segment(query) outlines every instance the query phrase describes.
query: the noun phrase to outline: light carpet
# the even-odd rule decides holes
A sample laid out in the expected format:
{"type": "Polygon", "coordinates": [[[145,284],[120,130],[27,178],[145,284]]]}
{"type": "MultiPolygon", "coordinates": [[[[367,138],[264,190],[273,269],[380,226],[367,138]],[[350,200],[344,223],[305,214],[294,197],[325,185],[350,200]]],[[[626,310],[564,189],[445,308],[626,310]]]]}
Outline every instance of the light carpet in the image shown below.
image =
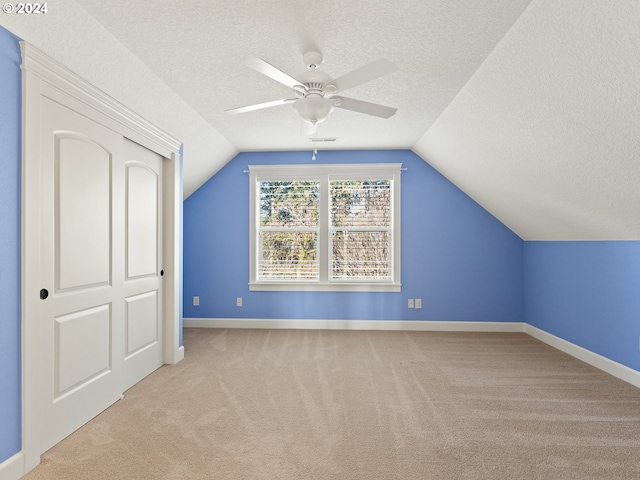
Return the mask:
{"type": "Polygon", "coordinates": [[[394,479],[640,479],[640,390],[544,344],[526,334],[372,331],[186,329],[184,336],[186,359],[174,366],[164,366],[126,392],[124,398],[42,456],[42,463],[24,478],[29,479],[394,479]]]}

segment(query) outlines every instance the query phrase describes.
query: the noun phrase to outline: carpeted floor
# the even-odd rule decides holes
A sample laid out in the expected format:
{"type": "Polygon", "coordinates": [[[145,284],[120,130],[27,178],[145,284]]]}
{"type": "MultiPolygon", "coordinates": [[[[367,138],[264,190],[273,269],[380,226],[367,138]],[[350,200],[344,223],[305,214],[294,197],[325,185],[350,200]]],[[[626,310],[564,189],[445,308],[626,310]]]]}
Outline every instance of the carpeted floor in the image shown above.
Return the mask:
{"type": "Polygon", "coordinates": [[[186,359],[178,365],[165,366],[126,392],[126,397],[46,453],[41,464],[24,478],[29,479],[261,479],[580,479],[640,479],[640,390],[523,334],[423,332],[186,329],[184,337],[186,359]]]}

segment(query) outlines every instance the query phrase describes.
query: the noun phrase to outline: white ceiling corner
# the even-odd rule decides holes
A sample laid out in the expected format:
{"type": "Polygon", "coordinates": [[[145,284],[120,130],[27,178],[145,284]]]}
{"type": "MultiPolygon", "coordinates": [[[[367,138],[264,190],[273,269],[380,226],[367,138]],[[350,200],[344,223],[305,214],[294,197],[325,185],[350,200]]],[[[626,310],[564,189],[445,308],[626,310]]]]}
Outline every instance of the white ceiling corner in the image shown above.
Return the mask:
{"type": "Polygon", "coordinates": [[[259,0],[193,0],[185,2],[58,0],[44,19],[9,18],[8,28],[184,142],[184,189],[187,197],[239,151],[311,149],[311,141],[299,135],[300,121],[289,105],[233,116],[224,113],[225,109],[291,96],[287,88],[241,64],[246,58],[259,57],[294,76],[303,71],[302,53],[313,46],[325,55],[321,68],[334,78],[383,56],[398,64],[398,72],[344,92],[351,97],[399,108],[396,115],[386,120],[337,109],[320,126],[319,135],[339,138],[331,149],[411,148],[524,239],[640,239],[640,189],[638,129],[639,28],[639,1],[561,0],[482,0],[451,2],[447,0],[347,1],[280,0],[272,3],[259,0]]]}

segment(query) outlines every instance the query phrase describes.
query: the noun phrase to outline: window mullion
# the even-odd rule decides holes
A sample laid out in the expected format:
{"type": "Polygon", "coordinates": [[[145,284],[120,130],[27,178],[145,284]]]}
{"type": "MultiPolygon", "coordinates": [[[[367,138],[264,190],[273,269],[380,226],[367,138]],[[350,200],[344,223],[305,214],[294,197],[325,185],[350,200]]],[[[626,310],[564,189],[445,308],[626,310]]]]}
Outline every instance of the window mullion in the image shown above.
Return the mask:
{"type": "Polygon", "coordinates": [[[331,237],[329,229],[330,221],[330,192],[328,175],[322,175],[320,179],[320,192],[319,215],[319,254],[318,258],[319,264],[319,278],[321,283],[327,283],[329,276],[330,254],[330,247],[331,237]]]}

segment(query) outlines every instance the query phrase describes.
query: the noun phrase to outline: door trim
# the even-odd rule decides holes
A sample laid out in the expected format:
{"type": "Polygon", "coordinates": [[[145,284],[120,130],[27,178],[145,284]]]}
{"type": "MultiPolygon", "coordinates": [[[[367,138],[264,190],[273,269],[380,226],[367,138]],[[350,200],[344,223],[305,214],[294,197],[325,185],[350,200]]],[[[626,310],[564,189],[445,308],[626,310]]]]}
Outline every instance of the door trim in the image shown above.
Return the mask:
{"type": "Polygon", "coordinates": [[[163,282],[164,324],[163,363],[175,364],[184,358],[184,350],[180,343],[180,231],[182,208],[180,142],[56,62],[38,49],[25,42],[20,42],[22,57],[22,274],[22,447],[25,474],[39,464],[41,455],[40,432],[42,421],[40,407],[44,395],[39,382],[39,367],[42,363],[39,346],[41,339],[37,323],[41,302],[37,294],[41,287],[40,272],[41,255],[40,248],[39,174],[41,97],[46,97],[67,107],[163,156],[164,193],[163,198],[164,221],[163,232],[163,268],[165,273],[163,282]]]}

